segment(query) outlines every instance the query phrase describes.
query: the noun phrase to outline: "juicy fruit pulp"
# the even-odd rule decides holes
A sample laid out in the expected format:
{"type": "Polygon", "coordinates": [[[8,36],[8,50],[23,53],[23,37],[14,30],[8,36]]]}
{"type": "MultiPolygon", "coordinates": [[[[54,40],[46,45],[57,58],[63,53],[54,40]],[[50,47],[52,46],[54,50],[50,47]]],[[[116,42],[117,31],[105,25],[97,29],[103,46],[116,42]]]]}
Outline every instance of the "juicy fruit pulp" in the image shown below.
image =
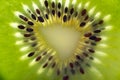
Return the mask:
{"type": "MultiPolygon", "coordinates": [[[[66,4],[62,4],[61,0],[56,3],[55,1],[47,2],[49,1],[45,0],[43,2],[44,6],[43,4],[40,9],[34,2],[33,4],[34,12],[31,11],[28,6],[24,5],[23,6],[24,10],[30,15],[30,17],[26,16],[18,11],[14,13],[25,23],[22,23],[18,24],[18,28],[21,30],[21,34],[25,37],[23,37],[25,43],[29,44],[29,46],[33,48],[30,52],[29,51],[28,57],[33,57],[36,59],[30,64],[32,65],[36,62],[42,62],[42,68],[49,68],[47,69],[53,68],[53,71],[57,73],[54,73],[63,77],[62,79],[65,80],[69,80],[69,76],[79,72],[82,74],[86,73],[85,72],[84,70],[85,66],[91,67],[90,66],[90,60],[94,60],[92,52],[93,53],[95,53],[94,47],[95,47],[97,42],[101,41],[100,34],[103,29],[104,23],[104,21],[96,17],[100,17],[97,15],[94,17],[89,15],[89,13],[93,14],[92,13],[87,11],[86,7],[87,7],[89,3],[88,2],[85,6],[81,6],[81,4],[78,5],[78,7],[74,6],[76,2],[74,0],[71,5],[70,3],[69,5],[69,0],[66,0],[66,4]]],[[[23,47],[22,51],[27,49],[29,47],[23,47]]],[[[41,73],[41,68],[37,73],[41,73]]],[[[17,33],[16,36],[20,36],[17,33]]]]}
{"type": "MultiPolygon", "coordinates": [[[[34,67],[29,69],[27,69],[28,65],[27,67],[26,62],[23,62],[23,63],[20,61],[18,59],[21,54],[18,53],[20,53],[17,48],[15,49],[17,50],[13,49],[12,50],[12,45],[14,44],[10,43],[15,41],[14,40],[14,39],[17,40],[9,35],[6,35],[6,37],[4,36],[1,42],[4,43],[0,45],[6,44],[4,45],[10,46],[10,48],[9,50],[6,46],[4,50],[2,45],[1,52],[5,54],[2,55],[8,55],[7,59],[3,60],[2,66],[1,64],[1,77],[3,74],[3,79],[5,75],[5,78],[6,76],[5,80],[7,79],[11,80],[15,79],[19,79],[18,78],[23,80],[26,79],[33,79],[33,80],[37,78],[35,77],[40,77],[40,78],[48,80],[48,79],[43,76],[44,77],[40,76],[37,76],[34,72],[37,70],[34,67]],[[4,61],[6,63],[6,62],[9,63],[13,63],[18,64],[17,62],[19,62],[19,66],[22,66],[20,67],[19,67],[19,71],[17,66],[9,64],[5,64],[10,67],[8,68],[9,67],[5,68],[2,67],[5,67],[4,61]],[[13,73],[11,74],[7,74],[10,69],[13,73]],[[31,77],[29,75],[31,74],[34,73],[35,75],[31,77]],[[12,42],[9,43],[8,41],[7,43],[4,41],[8,40],[12,42]],[[20,75],[21,73],[21,77],[19,77],[19,73],[20,75]],[[25,68],[21,68],[23,65],[24,67],[25,68]],[[31,71],[32,69],[33,71],[32,73],[31,71]],[[30,77],[25,76],[27,75],[30,77]],[[10,39],[7,38],[11,37],[10,38],[10,39]],[[6,51],[6,53],[3,52],[6,51]],[[16,51],[16,53],[14,52],[16,51]],[[10,60],[9,58],[10,56],[10,60]],[[14,71],[13,69],[14,67],[14,71]],[[16,74],[17,72],[18,74],[16,74]],[[14,74],[14,78],[13,76],[14,74]],[[4,39],[5,38],[7,39],[4,39]],[[14,54],[11,54],[12,53],[14,54]],[[19,55],[16,55],[17,54],[19,55]],[[23,73],[24,72],[26,73],[23,73]]],[[[109,41],[111,46],[108,51],[108,49],[102,49],[100,50],[106,52],[106,54],[112,55],[111,57],[106,59],[104,58],[101,59],[99,56],[99,58],[102,62],[104,65],[104,66],[97,64],[94,65],[103,75],[106,80],[108,79],[111,80],[116,79],[114,80],[119,80],[117,76],[119,74],[118,72],[120,72],[119,69],[115,68],[117,67],[117,63],[119,60],[117,58],[117,53],[115,54],[112,53],[116,51],[118,52],[116,42],[118,45],[119,41],[116,41],[115,37],[114,39],[113,39],[109,41]],[[115,41],[114,45],[113,46],[112,42],[115,41]],[[111,77],[109,73],[111,73],[112,76],[111,77]],[[106,65],[110,67],[104,67],[106,66],[106,65]],[[109,65],[109,64],[113,64],[110,66],[109,65]],[[112,72],[116,72],[117,73],[114,73],[112,72]],[[116,48],[116,49],[114,48],[115,46],[116,48]],[[116,66],[116,67],[114,66],[115,64],[116,66]]],[[[117,16],[115,17],[113,17],[112,20],[114,23],[116,27],[114,28],[117,28],[109,32],[105,32],[110,35],[108,36],[110,37],[115,36],[118,31],[119,31],[117,26],[118,26],[117,24],[119,20],[118,18],[116,22],[116,18],[120,15],[114,13],[114,12],[118,12],[117,8],[114,7],[114,10],[111,10],[111,8],[113,8],[114,3],[115,5],[119,3],[117,0],[113,2],[110,0],[108,2],[104,1],[93,1],[91,0],[91,3],[95,5],[96,5],[97,4],[97,5],[97,9],[101,10],[106,13],[111,12],[113,16],[117,16]],[[98,4],[97,3],[101,3],[101,2],[105,4],[98,4]],[[112,3],[113,3],[111,7],[110,4],[112,3]],[[104,6],[104,10],[103,8],[104,6]]],[[[17,7],[17,11],[21,7],[18,7],[20,5],[21,1],[18,2],[10,1],[7,2],[11,4],[11,2],[12,2],[13,6],[9,7],[10,10],[15,10],[16,8],[17,7]],[[16,7],[14,7],[14,6],[16,6],[16,7]]],[[[92,78],[90,79],[96,80],[96,78],[101,80],[105,80],[97,77],[99,76],[95,76],[94,71],[92,75],[90,70],[89,72],[91,75],[91,76],[88,74],[86,73],[85,75],[87,80],[87,77],[92,78]],[[94,77],[92,77],[93,75],[94,77]]],[[[8,27],[6,28],[8,29],[4,29],[7,27],[1,27],[3,29],[1,29],[2,31],[0,32],[5,33],[3,32],[8,33],[6,32],[12,33],[14,32],[13,29],[12,29],[8,27]],[[9,28],[9,32],[8,30],[9,28]]],[[[8,20],[7,23],[8,24],[8,21],[13,21],[13,16],[8,16],[12,18],[8,18],[6,15],[6,17],[5,21],[3,17],[1,18],[3,22],[1,25],[2,26],[5,22],[6,24],[6,19],[8,20]]],[[[1,3],[4,2],[3,4],[4,4],[3,6],[7,7],[8,9],[8,6],[6,6],[10,4],[5,4],[7,3],[5,1],[1,1],[1,3]]],[[[5,9],[6,12],[5,15],[7,14],[12,15],[12,13],[8,10],[5,9]]],[[[84,79],[81,75],[81,77],[78,77],[84,80],[85,78],[84,79]]],[[[27,2],[27,0],[24,3],[29,3],[29,1],[27,2]]],[[[1,14],[4,14],[3,10],[1,14]]],[[[1,57],[3,59],[5,58],[3,56],[3,58],[1,57]]],[[[109,45],[108,41],[107,42],[109,45]]],[[[5,25],[7,26],[9,25],[7,25],[5,25]]],[[[6,56],[5,57],[6,59],[6,56]]]]}

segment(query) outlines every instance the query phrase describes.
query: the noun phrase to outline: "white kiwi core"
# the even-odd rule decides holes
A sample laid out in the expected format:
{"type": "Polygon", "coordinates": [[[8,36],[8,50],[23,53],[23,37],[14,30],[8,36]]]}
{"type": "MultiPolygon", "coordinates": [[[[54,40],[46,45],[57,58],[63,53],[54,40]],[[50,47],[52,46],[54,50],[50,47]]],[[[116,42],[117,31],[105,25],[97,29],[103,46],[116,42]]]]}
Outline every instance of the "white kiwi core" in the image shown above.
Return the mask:
{"type": "Polygon", "coordinates": [[[59,56],[61,60],[63,60],[70,57],[74,52],[76,48],[78,43],[81,36],[80,37],[80,32],[76,31],[75,28],[71,27],[66,25],[67,26],[64,26],[60,24],[57,24],[53,25],[49,27],[50,26],[44,27],[40,27],[39,30],[40,34],[44,36],[44,38],[47,42],[47,44],[48,44],[54,49],[55,49],[59,56]]]}

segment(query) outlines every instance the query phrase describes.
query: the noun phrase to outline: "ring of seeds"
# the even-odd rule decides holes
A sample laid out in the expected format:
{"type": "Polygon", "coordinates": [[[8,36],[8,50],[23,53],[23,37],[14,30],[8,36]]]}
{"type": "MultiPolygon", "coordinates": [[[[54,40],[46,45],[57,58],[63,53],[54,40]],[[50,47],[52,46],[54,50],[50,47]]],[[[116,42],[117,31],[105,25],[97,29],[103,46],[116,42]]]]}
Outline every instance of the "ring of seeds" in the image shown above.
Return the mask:
{"type": "MultiPolygon", "coordinates": [[[[95,48],[97,43],[102,40],[100,36],[101,31],[102,32],[104,24],[104,20],[102,19],[97,19],[93,16],[89,15],[89,13],[86,7],[84,6],[80,7],[80,5],[76,6],[75,5],[74,0],[73,2],[69,4],[69,0],[66,0],[66,3],[63,3],[62,0],[41,0],[41,5],[39,6],[34,3],[33,4],[33,9],[30,9],[27,5],[23,5],[24,8],[28,15],[24,15],[23,13],[17,11],[16,13],[21,22],[18,26],[19,30],[23,36],[23,40],[26,45],[26,42],[29,46],[30,48],[29,52],[30,51],[27,55],[29,57],[33,57],[36,59],[33,61],[37,62],[41,62],[42,68],[48,69],[52,68],[56,75],[58,76],[62,76],[62,79],[65,80],[69,80],[69,77],[77,73],[85,74],[85,70],[84,65],[89,67],[90,65],[90,60],[93,60],[94,58],[95,48]],[[64,31],[65,28],[65,31],[70,31],[72,30],[75,34],[79,34],[77,36],[77,40],[75,44],[77,44],[73,50],[68,51],[67,47],[64,47],[64,49],[55,48],[55,47],[53,44],[63,45],[64,45],[65,37],[62,38],[61,36],[63,36],[67,34],[66,32],[66,34],[56,35],[55,34],[60,31],[64,31]],[[57,38],[53,39],[50,41],[45,37],[44,37],[46,34],[46,30],[48,33],[51,29],[52,31],[50,32],[55,32],[53,36],[57,36],[57,38]],[[54,41],[52,41],[56,39],[58,40],[58,43],[54,41]],[[63,41],[60,44],[59,44],[59,40],[63,41]]],[[[72,36],[71,34],[70,34],[66,36],[72,36]]],[[[68,44],[71,44],[75,42],[72,42],[68,44]]]]}

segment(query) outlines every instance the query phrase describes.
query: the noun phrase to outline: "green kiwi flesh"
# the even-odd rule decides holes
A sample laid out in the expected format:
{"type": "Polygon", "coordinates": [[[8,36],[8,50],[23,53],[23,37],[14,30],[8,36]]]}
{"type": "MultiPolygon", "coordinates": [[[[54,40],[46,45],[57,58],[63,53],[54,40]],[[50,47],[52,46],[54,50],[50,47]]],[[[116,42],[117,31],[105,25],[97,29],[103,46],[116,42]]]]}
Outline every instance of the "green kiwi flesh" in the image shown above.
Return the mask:
{"type": "Polygon", "coordinates": [[[31,67],[31,69],[32,69],[32,68],[31,67]]]}

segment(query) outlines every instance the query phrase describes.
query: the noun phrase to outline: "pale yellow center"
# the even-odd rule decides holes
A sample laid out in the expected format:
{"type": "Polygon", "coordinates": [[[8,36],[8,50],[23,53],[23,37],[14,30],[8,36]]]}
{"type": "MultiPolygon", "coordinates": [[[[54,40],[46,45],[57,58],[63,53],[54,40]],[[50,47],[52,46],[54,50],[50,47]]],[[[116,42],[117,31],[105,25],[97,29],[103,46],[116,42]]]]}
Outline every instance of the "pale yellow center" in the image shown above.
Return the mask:
{"type": "Polygon", "coordinates": [[[79,24],[80,26],[80,21],[78,19],[74,18],[70,19],[69,21],[65,22],[62,21],[62,17],[60,18],[55,17],[51,17],[50,19],[43,23],[35,22],[34,28],[35,34],[37,38],[40,45],[40,51],[42,46],[42,49],[44,44],[45,48],[51,49],[54,51],[50,54],[52,55],[53,52],[55,52],[54,57],[57,64],[59,62],[60,65],[65,65],[72,61],[75,61],[76,60],[75,55],[78,54],[82,54],[82,52],[85,48],[86,47],[85,40],[89,39],[87,38],[86,37],[85,39],[84,34],[92,30],[89,24],[89,23],[84,26],[85,27],[80,27],[79,24]]]}
{"type": "Polygon", "coordinates": [[[41,27],[39,28],[39,32],[43,35],[45,40],[46,40],[47,44],[48,44],[54,49],[55,49],[61,59],[63,60],[70,57],[72,53],[73,55],[75,48],[76,48],[79,41],[80,36],[80,32],[76,31],[75,28],[73,28],[69,26],[64,26],[64,27],[60,24],[56,24],[50,27],[49,26],[47,27],[41,27]]]}

